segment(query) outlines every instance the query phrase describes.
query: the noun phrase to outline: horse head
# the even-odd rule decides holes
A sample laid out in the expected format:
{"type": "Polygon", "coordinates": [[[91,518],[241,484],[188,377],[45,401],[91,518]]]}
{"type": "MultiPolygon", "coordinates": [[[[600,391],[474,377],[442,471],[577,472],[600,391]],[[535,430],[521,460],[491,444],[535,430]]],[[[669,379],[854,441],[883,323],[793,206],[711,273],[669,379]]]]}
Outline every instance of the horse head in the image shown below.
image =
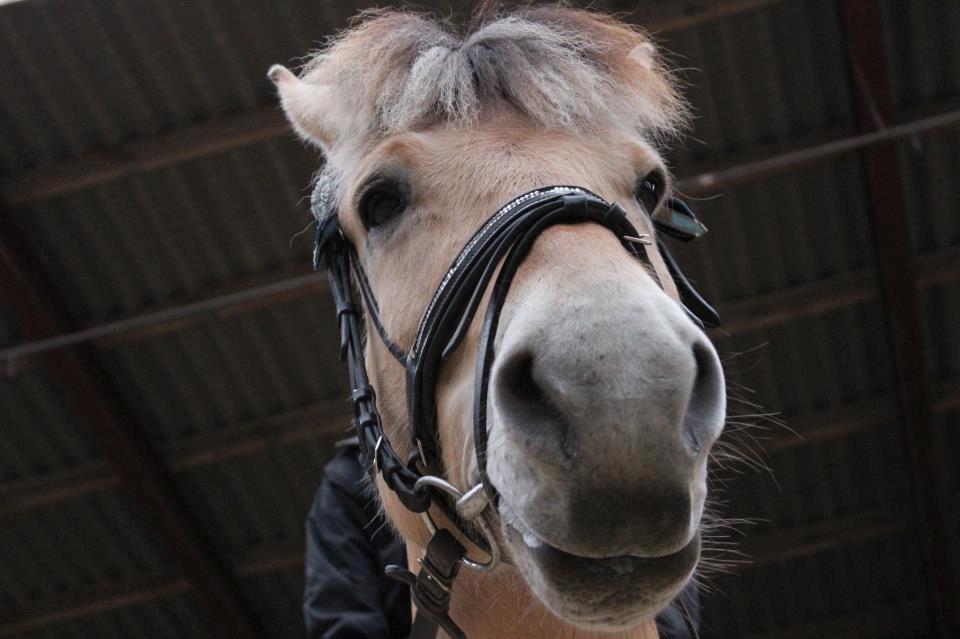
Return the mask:
{"type": "MultiPolygon", "coordinates": [[[[505,559],[493,572],[472,575],[453,595],[454,616],[474,636],[515,634],[519,617],[544,609],[545,626],[625,631],[644,627],[689,581],[698,563],[709,451],[723,428],[725,413],[724,377],[714,347],[683,305],[653,228],[670,193],[670,176],[658,148],[684,127],[688,113],[669,72],[646,35],[607,16],[551,6],[488,17],[464,35],[410,12],[371,12],[308,61],[299,76],[280,66],[270,69],[285,111],[298,135],[321,148],[326,161],[316,180],[315,210],[325,225],[331,222],[362,282],[367,344],[353,347],[369,375],[388,448],[420,475],[430,469],[463,493],[480,484],[487,494],[485,550],[458,532],[471,556],[481,558],[495,546],[505,559]],[[460,281],[464,261],[486,246],[470,296],[479,312],[458,311],[457,345],[436,356],[418,344],[437,296],[460,281]],[[550,194],[534,190],[550,185],[573,185],[555,202],[557,220],[531,231],[505,285],[495,274],[508,269],[510,243],[491,215],[547,216],[530,204],[548,201],[550,194]],[[437,441],[407,437],[420,396],[437,441]],[[426,382],[416,377],[426,364],[433,368],[426,382]]],[[[377,483],[385,510],[416,560],[431,537],[428,527],[380,474],[377,483]]],[[[373,472],[383,464],[382,438],[365,443],[373,472]]],[[[431,519],[453,529],[450,510],[433,503],[431,519]]]]}

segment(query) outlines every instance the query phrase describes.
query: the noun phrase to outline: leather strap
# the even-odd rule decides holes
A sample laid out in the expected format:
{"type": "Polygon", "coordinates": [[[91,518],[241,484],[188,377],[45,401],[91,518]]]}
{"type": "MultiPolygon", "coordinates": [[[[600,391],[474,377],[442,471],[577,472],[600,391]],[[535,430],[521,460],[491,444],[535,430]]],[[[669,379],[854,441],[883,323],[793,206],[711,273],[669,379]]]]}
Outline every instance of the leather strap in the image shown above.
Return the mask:
{"type": "Polygon", "coordinates": [[[504,261],[492,290],[481,332],[477,363],[474,402],[474,440],[480,477],[491,500],[497,500],[496,491],[486,475],[486,453],[488,436],[487,419],[487,399],[490,374],[494,357],[494,345],[501,311],[516,273],[540,234],[551,226],[559,224],[586,223],[597,223],[611,230],[622,242],[626,250],[638,258],[646,259],[646,253],[638,249],[637,245],[622,238],[637,236],[637,231],[627,219],[625,211],[616,204],[610,205],[584,194],[563,195],[558,207],[546,210],[538,217],[531,216],[530,223],[517,231],[519,237],[512,246],[504,261]]]}
{"type": "MultiPolygon", "coordinates": [[[[637,231],[627,219],[622,209],[579,187],[556,186],[533,191],[523,195],[503,207],[476,232],[453,262],[427,307],[407,359],[407,403],[412,437],[425,454],[424,466],[431,472],[440,472],[442,468],[435,409],[437,378],[443,362],[459,345],[502,258],[509,253],[514,255],[518,267],[538,234],[554,223],[594,222],[606,226],[621,237],[637,235],[637,231]],[[522,251],[512,251],[521,237],[529,237],[522,251]],[[556,214],[553,223],[537,226],[541,219],[556,214]]],[[[488,311],[498,315],[506,294],[488,303],[488,311]]],[[[621,240],[631,254],[645,259],[645,252],[638,251],[632,242],[621,240]]],[[[478,376],[477,388],[483,387],[482,376],[478,376]]]]}
{"type": "Polygon", "coordinates": [[[412,463],[408,464],[401,460],[383,431],[381,418],[376,406],[376,396],[368,378],[364,360],[358,305],[353,300],[351,277],[351,265],[354,261],[352,248],[343,237],[335,217],[323,220],[318,227],[315,265],[321,254],[326,258],[331,291],[337,312],[340,338],[340,359],[346,360],[352,393],[356,431],[365,468],[371,474],[382,473],[387,486],[396,493],[405,507],[414,512],[425,512],[430,505],[430,493],[414,491],[415,483],[421,476],[412,463]]]}
{"type": "Polygon", "coordinates": [[[429,542],[424,555],[420,560],[421,567],[417,575],[398,566],[388,566],[385,573],[390,577],[406,583],[411,589],[411,596],[417,608],[410,639],[433,639],[441,626],[454,639],[466,639],[466,635],[449,616],[452,585],[460,570],[460,560],[466,550],[448,530],[438,529],[429,542]]]}
{"type": "Polygon", "coordinates": [[[660,254],[664,260],[680,294],[684,309],[693,321],[702,328],[706,326],[715,327],[720,325],[719,315],[716,311],[696,290],[686,277],[664,243],[659,238],[657,242],[660,254]]]}

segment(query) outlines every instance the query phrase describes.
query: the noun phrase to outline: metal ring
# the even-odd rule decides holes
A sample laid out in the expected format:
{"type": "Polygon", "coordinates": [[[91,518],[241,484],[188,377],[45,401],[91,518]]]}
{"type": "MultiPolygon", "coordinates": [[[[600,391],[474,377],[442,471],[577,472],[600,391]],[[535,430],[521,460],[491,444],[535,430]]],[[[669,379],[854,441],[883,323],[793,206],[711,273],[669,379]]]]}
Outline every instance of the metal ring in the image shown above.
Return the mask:
{"type": "MultiPolygon", "coordinates": [[[[490,548],[488,562],[478,562],[465,555],[459,559],[463,565],[472,569],[485,572],[493,570],[501,561],[501,551],[496,541],[491,523],[487,518],[490,512],[486,509],[475,521],[490,548]]],[[[415,492],[421,492],[429,486],[444,491],[458,500],[462,498],[464,493],[442,478],[430,475],[419,477],[414,486],[415,492]]],[[[438,528],[428,509],[421,513],[421,517],[432,534],[435,534],[438,528]]]]}
{"type": "Polygon", "coordinates": [[[458,500],[463,497],[463,492],[445,480],[439,477],[431,475],[426,475],[418,478],[414,486],[414,492],[423,492],[427,486],[439,489],[449,494],[458,500]]]}

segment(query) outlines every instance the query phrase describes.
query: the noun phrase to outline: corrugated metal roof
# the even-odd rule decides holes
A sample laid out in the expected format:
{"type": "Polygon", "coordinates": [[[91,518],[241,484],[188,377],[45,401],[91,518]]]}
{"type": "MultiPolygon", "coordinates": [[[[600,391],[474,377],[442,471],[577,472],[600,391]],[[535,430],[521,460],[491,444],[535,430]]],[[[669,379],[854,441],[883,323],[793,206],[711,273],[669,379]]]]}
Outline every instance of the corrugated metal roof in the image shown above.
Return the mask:
{"type": "Polygon", "coordinates": [[[960,281],[934,285],[923,293],[922,300],[926,323],[926,333],[928,337],[927,350],[927,357],[931,379],[944,381],[951,380],[955,382],[960,375],[960,343],[950,333],[950,327],[960,326],[960,281]]]}
{"type": "Polygon", "coordinates": [[[259,619],[264,620],[264,625],[270,628],[271,637],[292,637],[304,635],[301,606],[303,596],[304,576],[302,567],[293,567],[280,571],[274,572],[254,580],[248,580],[244,585],[259,619]]]}
{"type": "Polygon", "coordinates": [[[72,315],[81,327],[183,299],[202,297],[224,285],[280,273],[308,263],[309,234],[292,243],[290,239],[308,224],[309,218],[303,198],[307,179],[316,164],[314,154],[287,140],[261,144],[150,173],[135,175],[86,191],[39,203],[15,213],[15,219],[54,274],[72,315]],[[84,291],[84,295],[71,295],[71,291],[84,291]]]}
{"type": "Polygon", "coordinates": [[[72,466],[99,456],[99,451],[88,435],[85,425],[74,417],[62,400],[58,389],[43,371],[32,369],[7,378],[0,377],[0,404],[3,408],[3,417],[0,421],[0,436],[4,444],[0,448],[0,476],[4,481],[43,474],[53,469],[72,466]]]}
{"type": "Polygon", "coordinates": [[[16,577],[4,584],[3,598],[22,605],[68,593],[83,593],[105,584],[129,576],[172,577],[177,571],[156,548],[149,526],[120,489],[110,489],[31,512],[29,517],[16,517],[0,525],[0,561],[5,573],[16,577]]]}
{"type": "Polygon", "coordinates": [[[717,587],[725,592],[726,605],[716,608],[707,607],[705,635],[723,637],[786,636],[785,628],[810,624],[809,630],[799,636],[859,636],[884,637],[905,636],[916,637],[929,636],[930,628],[921,606],[918,611],[908,606],[923,587],[917,556],[903,556],[903,549],[915,547],[915,541],[906,534],[854,544],[808,557],[762,567],[718,582],[717,587]],[[836,623],[836,616],[855,611],[879,611],[884,609],[903,615],[909,609],[906,635],[898,627],[878,628],[869,634],[860,635],[857,628],[846,628],[836,623]]]}
{"type": "Polygon", "coordinates": [[[960,8],[953,2],[922,1],[905,3],[894,0],[882,0],[880,4],[884,14],[884,24],[896,104],[901,111],[928,108],[932,104],[955,100],[960,91],[960,51],[957,46],[957,34],[960,27],[960,8]]]}
{"type": "Polygon", "coordinates": [[[188,328],[146,340],[137,340],[113,345],[104,349],[104,360],[114,379],[130,400],[130,409],[146,425],[155,441],[162,442],[221,427],[230,423],[264,417],[302,406],[337,392],[346,392],[345,374],[337,359],[337,344],[329,339],[335,328],[335,315],[328,297],[315,296],[225,318],[214,318],[188,328]]]}
{"type": "Polygon", "coordinates": [[[855,160],[844,158],[796,173],[772,178],[727,191],[717,198],[696,202],[697,212],[711,230],[703,241],[675,251],[687,272],[720,304],[825,278],[871,265],[868,227],[864,202],[857,189],[860,183],[859,168],[855,160]]]}
{"type": "Polygon", "coordinates": [[[685,164],[726,165],[731,157],[755,148],[789,141],[807,134],[844,126],[853,129],[844,65],[837,63],[843,56],[836,13],[828,0],[810,2],[781,2],[759,10],[740,13],[717,22],[710,22],[691,29],[667,34],[661,39],[691,85],[687,93],[698,115],[693,134],[684,147],[676,151],[676,165],[682,169],[685,164]],[[815,79],[815,90],[811,90],[809,79],[815,79]]]}
{"type": "Polygon", "coordinates": [[[149,602],[113,609],[96,616],[87,616],[60,622],[41,629],[16,635],[17,639],[57,639],[65,637],[108,637],[115,636],[133,639],[145,638],[156,639],[196,639],[217,635],[217,629],[210,624],[192,593],[184,593],[149,602]]]}
{"type": "Polygon", "coordinates": [[[318,39],[331,32],[331,22],[341,27],[356,8],[352,3],[250,2],[191,3],[136,0],[115,5],[88,1],[68,2],[33,0],[4,8],[0,15],[0,71],[6,85],[26,88],[6,104],[15,135],[0,144],[1,170],[5,172],[63,157],[76,157],[93,148],[116,146],[119,141],[179,128],[192,122],[271,103],[273,91],[264,74],[270,63],[302,56],[318,39]]]}

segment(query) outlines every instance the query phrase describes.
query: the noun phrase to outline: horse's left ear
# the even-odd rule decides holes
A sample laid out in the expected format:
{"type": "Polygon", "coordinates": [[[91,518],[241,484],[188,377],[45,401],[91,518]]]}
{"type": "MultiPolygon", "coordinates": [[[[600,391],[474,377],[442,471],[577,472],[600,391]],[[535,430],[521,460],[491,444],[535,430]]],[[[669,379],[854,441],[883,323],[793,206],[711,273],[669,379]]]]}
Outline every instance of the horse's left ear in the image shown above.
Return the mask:
{"type": "Polygon", "coordinates": [[[330,149],[337,139],[336,128],[331,114],[334,110],[329,86],[313,84],[303,81],[283,65],[273,65],[268,72],[268,76],[277,88],[283,109],[288,119],[298,134],[306,140],[319,145],[326,151],[330,149]]]}

